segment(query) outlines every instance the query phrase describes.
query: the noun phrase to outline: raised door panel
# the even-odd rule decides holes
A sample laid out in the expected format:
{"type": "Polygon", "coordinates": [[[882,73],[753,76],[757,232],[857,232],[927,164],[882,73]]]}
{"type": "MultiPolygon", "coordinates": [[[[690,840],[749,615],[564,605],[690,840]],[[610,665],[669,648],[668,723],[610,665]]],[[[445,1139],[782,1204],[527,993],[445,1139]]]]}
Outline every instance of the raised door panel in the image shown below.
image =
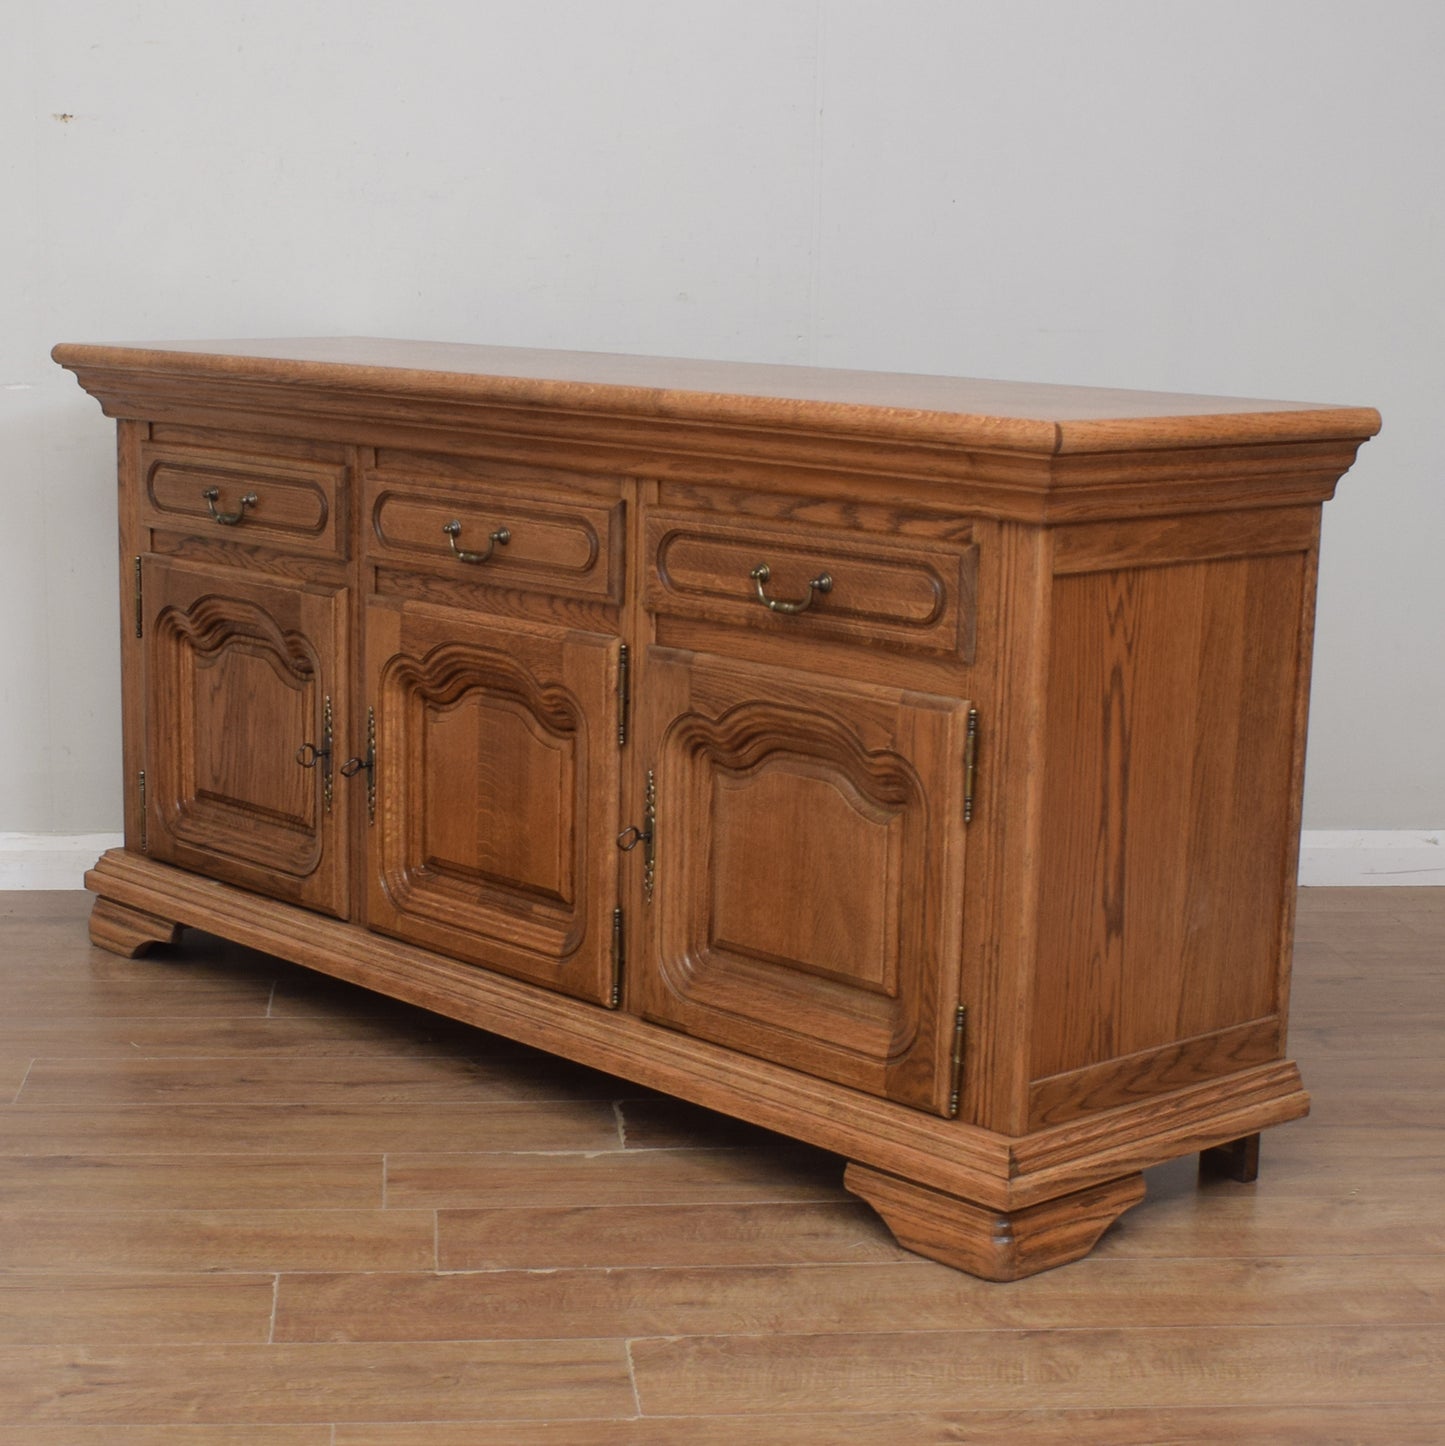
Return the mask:
{"type": "Polygon", "coordinates": [[[655,762],[651,897],[637,1003],[647,1018],[882,1096],[946,1114],[951,1106],[963,883],[963,789],[968,703],[653,649],[644,675],[643,746],[655,762]]]}
{"type": "Polygon", "coordinates": [[[346,792],[333,772],[326,739],[347,737],[342,683],[346,642],[345,593],[343,589],[254,581],[233,568],[210,568],[147,557],[142,568],[146,730],[146,845],[151,856],[302,905],[345,917],[348,893],[340,843],[345,837],[346,792]]]}
{"type": "Polygon", "coordinates": [[[376,711],[375,816],[369,828],[369,924],[432,949],[592,1000],[610,1002],[613,990],[611,915],[616,903],[616,821],[618,805],[617,680],[619,641],[609,636],[516,624],[491,624],[448,608],[379,602],[370,605],[367,623],[368,691],[376,711]]]}

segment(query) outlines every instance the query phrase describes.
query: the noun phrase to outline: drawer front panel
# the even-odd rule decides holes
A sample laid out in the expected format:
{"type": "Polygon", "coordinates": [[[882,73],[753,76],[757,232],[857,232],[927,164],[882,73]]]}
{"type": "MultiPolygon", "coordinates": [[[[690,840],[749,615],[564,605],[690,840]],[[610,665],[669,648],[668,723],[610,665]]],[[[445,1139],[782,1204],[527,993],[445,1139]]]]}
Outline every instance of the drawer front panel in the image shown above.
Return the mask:
{"type": "Polygon", "coordinates": [[[462,581],[612,600],[621,596],[621,505],[589,502],[568,503],[534,499],[511,492],[439,486],[422,479],[398,479],[373,474],[367,478],[367,507],[371,524],[367,541],[368,556],[375,562],[438,573],[462,581]]]}
{"type": "Polygon", "coordinates": [[[971,659],[973,651],[976,548],[917,542],[900,547],[865,535],[825,532],[811,527],[733,523],[686,514],[651,513],[647,521],[646,603],[651,611],[818,637],[891,645],[971,659]]]}
{"type": "Polygon", "coordinates": [[[344,529],[339,526],[337,502],[346,468],[339,464],[151,444],[142,452],[142,519],[150,527],[333,557],[345,555],[344,529]]]}

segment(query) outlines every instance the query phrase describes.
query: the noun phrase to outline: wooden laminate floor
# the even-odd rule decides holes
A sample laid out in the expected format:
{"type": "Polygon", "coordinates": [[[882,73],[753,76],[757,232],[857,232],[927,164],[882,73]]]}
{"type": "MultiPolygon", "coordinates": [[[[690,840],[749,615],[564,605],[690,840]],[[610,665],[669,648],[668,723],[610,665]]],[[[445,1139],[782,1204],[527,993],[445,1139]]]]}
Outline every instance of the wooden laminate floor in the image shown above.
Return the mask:
{"type": "Polygon", "coordinates": [[[1014,1285],[988,1285],[905,1253],[842,1187],[840,1160],[197,934],[147,960],[124,961],[88,946],[85,894],[0,894],[0,1446],[601,1446],[674,1443],[887,1446],[903,1443],[1442,1443],[1445,1433],[1445,889],[1304,890],[1300,903],[1292,1048],[1315,1099],[1311,1118],[1266,1134],[1259,1183],[1196,1182],[1192,1159],[1151,1170],[1147,1203],[1122,1218],[1088,1260],[1014,1285]]]}

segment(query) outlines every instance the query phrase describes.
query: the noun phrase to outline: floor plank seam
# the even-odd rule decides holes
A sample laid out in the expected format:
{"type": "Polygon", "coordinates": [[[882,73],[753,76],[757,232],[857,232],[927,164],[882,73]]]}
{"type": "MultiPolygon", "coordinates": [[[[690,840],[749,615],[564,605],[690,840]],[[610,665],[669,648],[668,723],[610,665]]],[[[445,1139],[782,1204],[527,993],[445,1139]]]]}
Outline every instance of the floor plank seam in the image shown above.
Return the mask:
{"type": "Polygon", "coordinates": [[[629,1382],[633,1397],[635,1416],[640,1419],[644,1414],[632,1347],[633,1341],[629,1338],[623,1340],[623,1348],[627,1367],[629,1382]]]}
{"type": "Polygon", "coordinates": [[[29,1063],[17,1089],[10,1102],[12,1106],[20,1103],[27,1083],[37,1061],[32,1058],[29,1063]]]}

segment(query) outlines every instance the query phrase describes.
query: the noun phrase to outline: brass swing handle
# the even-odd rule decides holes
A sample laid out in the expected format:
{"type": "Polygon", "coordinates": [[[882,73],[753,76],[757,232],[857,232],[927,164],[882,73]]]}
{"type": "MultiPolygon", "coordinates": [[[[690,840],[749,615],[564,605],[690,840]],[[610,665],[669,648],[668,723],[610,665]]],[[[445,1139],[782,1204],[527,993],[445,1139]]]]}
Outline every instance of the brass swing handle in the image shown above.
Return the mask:
{"type": "Polygon", "coordinates": [[[489,533],[489,545],[485,552],[470,551],[460,548],[457,544],[462,525],[460,520],[455,519],[443,525],[442,531],[448,536],[452,551],[459,561],[468,564],[483,564],[491,558],[497,545],[507,545],[512,537],[508,528],[503,527],[489,533]]]}
{"type": "Polygon", "coordinates": [[[831,575],[825,572],[808,581],[808,594],[798,602],[771,598],[766,595],[764,588],[771,575],[769,566],[762,562],[752,569],[749,575],[754,582],[758,599],[771,611],[791,615],[802,613],[812,606],[818,596],[829,593],[834,585],[831,575]]]}
{"type": "Polygon", "coordinates": [[[218,488],[212,487],[203,491],[202,495],[214,520],[220,524],[229,526],[238,524],[242,521],[247,508],[257,506],[258,498],[255,492],[246,493],[241,498],[238,510],[232,513],[223,513],[217,510],[216,504],[219,499],[220,493],[218,488]]]}

